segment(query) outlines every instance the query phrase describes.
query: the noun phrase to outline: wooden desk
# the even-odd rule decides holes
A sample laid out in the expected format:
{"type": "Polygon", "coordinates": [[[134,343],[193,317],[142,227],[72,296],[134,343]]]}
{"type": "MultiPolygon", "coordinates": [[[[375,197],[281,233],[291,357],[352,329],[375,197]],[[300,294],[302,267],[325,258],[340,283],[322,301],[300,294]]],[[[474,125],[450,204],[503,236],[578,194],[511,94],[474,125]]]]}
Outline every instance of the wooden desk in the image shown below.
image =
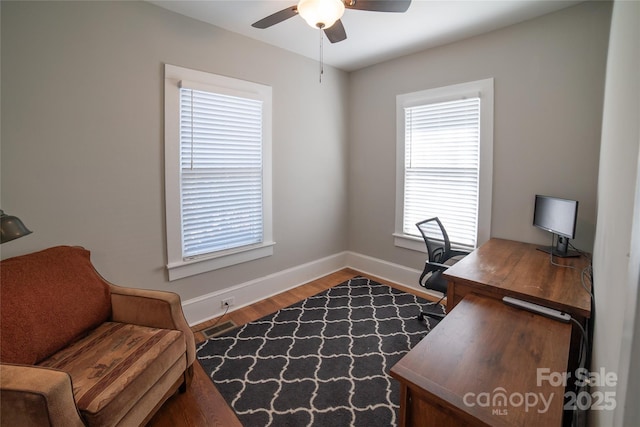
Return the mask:
{"type": "Polygon", "coordinates": [[[501,239],[492,239],[445,271],[443,275],[449,282],[447,297],[447,308],[449,312],[470,292],[500,299],[505,295],[523,299],[569,313],[580,321],[590,317],[591,302],[589,293],[583,288],[581,281],[582,270],[590,263],[585,257],[575,258],[554,258],[554,262],[575,268],[565,268],[551,265],[549,254],[536,250],[538,245],[501,239]]]}
{"type": "Polygon", "coordinates": [[[538,387],[537,367],[546,367],[552,372],[566,372],[571,332],[570,325],[507,306],[499,300],[469,293],[426,337],[393,367],[389,373],[401,383],[400,426],[439,427],[456,426],[512,426],[535,425],[550,427],[562,425],[564,386],[553,386],[544,380],[538,387]],[[527,397],[533,403],[533,396],[526,393],[533,393],[551,403],[547,405],[540,400],[536,406],[517,405],[519,396],[527,397]],[[508,399],[506,406],[492,400],[501,393],[508,399]]]}

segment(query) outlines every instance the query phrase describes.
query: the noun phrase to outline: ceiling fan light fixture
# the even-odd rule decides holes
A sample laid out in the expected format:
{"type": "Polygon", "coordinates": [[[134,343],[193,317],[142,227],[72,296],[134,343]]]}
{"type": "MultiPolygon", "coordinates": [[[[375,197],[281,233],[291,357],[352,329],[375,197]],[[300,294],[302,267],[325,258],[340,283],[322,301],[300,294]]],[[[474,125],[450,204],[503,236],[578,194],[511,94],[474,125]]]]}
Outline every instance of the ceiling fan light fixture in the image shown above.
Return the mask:
{"type": "Polygon", "coordinates": [[[338,20],[343,16],[345,8],[344,4],[342,0],[300,0],[297,6],[298,13],[311,27],[324,29],[329,28],[338,20]]]}

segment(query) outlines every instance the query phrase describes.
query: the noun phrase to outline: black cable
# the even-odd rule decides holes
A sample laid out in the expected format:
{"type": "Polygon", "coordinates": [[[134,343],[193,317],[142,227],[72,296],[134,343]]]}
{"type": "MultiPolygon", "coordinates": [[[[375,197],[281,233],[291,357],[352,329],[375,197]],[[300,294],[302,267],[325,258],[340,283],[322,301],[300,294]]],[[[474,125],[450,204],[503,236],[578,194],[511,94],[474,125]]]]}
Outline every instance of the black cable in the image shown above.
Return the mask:
{"type": "MultiPolygon", "coordinates": [[[[584,370],[591,365],[591,344],[593,337],[593,327],[595,320],[595,304],[592,259],[587,253],[583,252],[571,245],[578,252],[589,260],[589,264],[581,270],[581,284],[584,289],[590,296],[590,318],[586,319],[586,323],[584,327],[577,320],[572,317],[571,320],[579,326],[582,336],[582,344],[578,360],[578,369],[584,370]],[[585,277],[588,279],[590,285],[588,288],[585,277]]],[[[571,420],[571,426],[580,426],[585,425],[586,410],[574,408],[571,420]]],[[[581,384],[575,384],[573,389],[576,395],[574,401],[577,403],[582,393],[589,393],[590,384],[586,381],[581,384]]]]}
{"type": "MultiPolygon", "coordinates": [[[[582,256],[588,259],[589,263],[587,267],[583,268],[580,272],[581,284],[584,289],[590,296],[591,310],[591,315],[584,326],[577,320],[571,316],[571,321],[579,327],[582,339],[578,356],[578,369],[583,370],[591,364],[591,356],[590,343],[592,339],[595,310],[595,300],[593,288],[594,287],[593,278],[592,259],[589,254],[577,248],[568,241],[568,246],[572,248],[582,256]],[[587,276],[591,286],[588,287],[585,278],[587,276]]],[[[577,268],[571,265],[564,265],[555,262],[553,250],[555,246],[555,233],[551,235],[550,259],[550,263],[555,266],[565,268],[569,268],[577,270],[577,268]]],[[[581,424],[580,416],[585,412],[576,408],[572,412],[571,426],[576,426],[581,424]]],[[[576,395],[576,401],[580,394],[589,384],[576,385],[573,388],[576,395]]]]}
{"type": "Polygon", "coordinates": [[[231,305],[227,304],[224,312],[216,321],[213,325],[206,328],[206,329],[210,329],[213,328],[224,318],[228,311],[231,305]]]}

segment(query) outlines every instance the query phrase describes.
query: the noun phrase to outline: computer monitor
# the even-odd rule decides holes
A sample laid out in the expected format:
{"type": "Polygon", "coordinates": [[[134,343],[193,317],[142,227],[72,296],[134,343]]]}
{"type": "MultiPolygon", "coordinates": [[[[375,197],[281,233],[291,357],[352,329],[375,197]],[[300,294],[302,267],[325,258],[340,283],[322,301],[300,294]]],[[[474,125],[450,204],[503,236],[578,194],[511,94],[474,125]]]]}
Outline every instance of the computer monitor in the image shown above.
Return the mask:
{"type": "Polygon", "coordinates": [[[578,201],[558,198],[548,196],[536,195],[535,198],[533,225],[546,231],[553,233],[553,239],[557,242],[553,245],[548,247],[538,247],[539,250],[549,253],[559,257],[575,257],[581,255],[577,252],[568,250],[569,240],[575,238],[575,234],[578,206],[578,201]]]}

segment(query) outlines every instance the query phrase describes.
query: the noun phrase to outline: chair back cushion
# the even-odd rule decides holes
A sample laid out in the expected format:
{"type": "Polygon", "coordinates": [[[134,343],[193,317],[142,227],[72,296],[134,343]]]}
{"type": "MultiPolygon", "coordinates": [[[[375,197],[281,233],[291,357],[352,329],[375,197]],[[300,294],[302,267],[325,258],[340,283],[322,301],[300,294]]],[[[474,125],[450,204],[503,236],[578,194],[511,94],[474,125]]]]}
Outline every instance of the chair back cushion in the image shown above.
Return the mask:
{"type": "Polygon", "coordinates": [[[3,363],[34,364],[45,359],[109,319],[111,312],[109,284],[98,275],[90,260],[90,252],[80,247],[59,246],[37,252],[0,261],[0,359],[3,363]]]}

